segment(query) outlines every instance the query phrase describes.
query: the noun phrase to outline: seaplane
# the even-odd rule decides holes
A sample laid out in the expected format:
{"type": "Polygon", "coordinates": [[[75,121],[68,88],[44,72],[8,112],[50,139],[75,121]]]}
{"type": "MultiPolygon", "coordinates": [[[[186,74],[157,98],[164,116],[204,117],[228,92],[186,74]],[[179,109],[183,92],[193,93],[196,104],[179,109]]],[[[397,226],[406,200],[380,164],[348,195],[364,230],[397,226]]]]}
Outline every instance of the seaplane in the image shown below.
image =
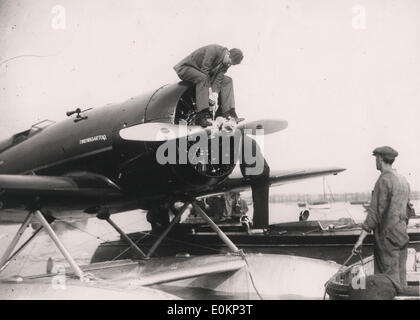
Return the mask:
{"type": "MultiPolygon", "coordinates": [[[[274,133],[287,128],[287,121],[272,119],[234,123],[215,119],[212,127],[202,128],[194,125],[195,105],[194,87],[184,82],[163,86],[153,91],[122,102],[85,110],[77,109],[67,112],[67,118],[59,122],[43,121],[0,142],[0,216],[25,214],[18,231],[0,257],[0,299],[176,299],[183,296],[178,289],[200,288],[230,297],[277,299],[283,297],[322,297],[325,282],[338,270],[338,263],[284,255],[249,253],[240,250],[213,221],[198,202],[200,198],[232,191],[241,191],[250,188],[250,179],[234,172],[237,161],[220,162],[214,161],[213,152],[205,152],[189,138],[193,135],[209,139],[203,145],[211,145],[213,149],[219,149],[219,142],[214,143],[220,132],[228,132],[233,140],[238,132],[243,141],[254,136],[274,133]],[[55,221],[68,218],[97,218],[108,222],[137,254],[136,258],[108,261],[79,265],[52,227],[55,221]],[[230,253],[189,256],[156,257],[154,253],[185,211],[193,207],[229,249],[230,253]],[[2,273],[23,249],[41,231],[46,232],[70,266],[63,272],[67,290],[56,291],[51,284],[58,274],[50,273],[27,276],[2,277],[2,273]],[[169,224],[146,253],[111,218],[113,214],[136,209],[149,210],[155,206],[163,204],[172,209],[175,203],[182,203],[169,224]],[[32,221],[37,221],[39,226],[27,240],[18,247],[22,236],[32,221]],[[176,162],[161,162],[162,157],[167,160],[171,145],[176,147],[176,162]],[[186,149],[177,148],[181,143],[185,143],[186,149]]],[[[337,174],[345,169],[337,167],[291,170],[271,170],[267,181],[271,187],[304,179],[337,174]]],[[[264,234],[264,229],[252,232],[264,234]]]]}

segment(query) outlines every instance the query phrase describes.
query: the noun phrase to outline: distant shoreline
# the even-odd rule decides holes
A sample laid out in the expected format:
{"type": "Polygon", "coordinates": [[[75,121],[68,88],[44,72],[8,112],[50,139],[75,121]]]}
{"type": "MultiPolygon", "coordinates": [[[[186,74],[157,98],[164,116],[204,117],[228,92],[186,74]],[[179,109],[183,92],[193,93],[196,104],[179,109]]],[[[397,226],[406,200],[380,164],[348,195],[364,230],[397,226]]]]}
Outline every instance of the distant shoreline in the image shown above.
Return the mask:
{"type": "MultiPolygon", "coordinates": [[[[271,194],[269,198],[270,203],[310,202],[324,201],[345,202],[349,202],[362,203],[370,201],[371,197],[371,192],[356,192],[352,193],[345,193],[321,194],[271,194]]],[[[420,191],[413,191],[410,196],[410,200],[420,200],[420,191]]],[[[242,197],[246,200],[247,200],[247,197],[242,197]]]]}

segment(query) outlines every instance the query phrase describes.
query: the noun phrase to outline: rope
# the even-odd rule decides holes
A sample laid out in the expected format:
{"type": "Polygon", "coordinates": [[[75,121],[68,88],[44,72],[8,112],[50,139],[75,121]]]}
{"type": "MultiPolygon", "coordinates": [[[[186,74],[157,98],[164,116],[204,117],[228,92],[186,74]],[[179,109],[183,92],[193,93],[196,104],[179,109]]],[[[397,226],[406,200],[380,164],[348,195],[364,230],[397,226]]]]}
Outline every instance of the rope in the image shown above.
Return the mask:
{"type": "Polygon", "coordinates": [[[365,266],[364,263],[363,258],[361,254],[361,250],[360,250],[357,252],[359,256],[359,260],[360,259],[364,274],[366,274],[365,266]]]}
{"type": "MultiPolygon", "coordinates": [[[[71,227],[89,235],[93,237],[98,240],[102,240],[100,241],[106,242],[106,240],[101,238],[100,236],[93,234],[89,232],[78,227],[77,227],[69,222],[66,221],[59,218],[55,218],[56,220],[61,222],[71,227]]],[[[84,241],[84,242],[80,244],[83,244],[87,241],[84,241]]],[[[111,232],[109,232],[105,234],[109,234],[111,232]]],[[[102,236],[105,235],[104,233],[102,236]]]]}
{"type": "Polygon", "coordinates": [[[259,292],[256,285],[255,281],[251,272],[249,264],[245,254],[243,251],[244,250],[240,250],[236,253],[245,261],[248,274],[250,277],[251,283],[253,287],[253,288],[258,296],[260,300],[264,300],[262,296],[259,292]]]}
{"type": "MultiPolygon", "coordinates": [[[[228,254],[226,253],[231,253],[231,251],[220,249],[216,249],[202,245],[185,241],[168,237],[165,237],[165,241],[166,240],[179,243],[181,244],[185,244],[190,246],[194,246],[195,247],[210,250],[219,253],[223,253],[228,254]]],[[[158,235],[147,233],[141,231],[137,233],[139,233],[147,235],[158,238],[158,235]]]]}
{"type": "MultiPolygon", "coordinates": [[[[113,259],[110,260],[113,261],[114,261],[131,249],[131,246],[128,246],[127,248],[120,253],[116,255],[113,259]]],[[[149,233],[144,233],[143,237],[142,237],[133,243],[137,244],[135,245],[140,245],[140,241],[142,240],[149,235],[151,234],[149,233]]]]}

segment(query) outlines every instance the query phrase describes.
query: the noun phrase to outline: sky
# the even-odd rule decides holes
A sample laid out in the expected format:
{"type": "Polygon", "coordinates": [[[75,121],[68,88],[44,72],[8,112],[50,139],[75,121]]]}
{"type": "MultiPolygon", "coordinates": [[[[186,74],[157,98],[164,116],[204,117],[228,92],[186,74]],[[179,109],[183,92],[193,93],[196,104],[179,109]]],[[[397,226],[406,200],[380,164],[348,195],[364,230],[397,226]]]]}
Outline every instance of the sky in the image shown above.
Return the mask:
{"type": "MultiPolygon", "coordinates": [[[[229,69],[228,74],[234,81],[236,108],[239,114],[247,119],[280,118],[290,122],[287,130],[265,137],[265,155],[272,169],[283,169],[334,166],[346,167],[348,171],[327,180],[333,192],[362,192],[371,190],[378,176],[372,151],[377,146],[390,145],[401,153],[394,163],[397,170],[407,178],[412,189],[420,190],[420,146],[419,142],[420,95],[420,1],[416,0],[340,0],[296,0],[228,1],[210,0],[155,0],[151,1],[77,0],[9,0],[0,2],[0,140],[29,127],[42,119],[60,120],[65,118],[65,112],[77,108],[99,107],[108,103],[121,101],[179,79],[171,67],[196,48],[213,43],[242,49],[244,56],[242,63],[229,69]]],[[[322,193],[322,178],[281,187],[280,191],[286,193],[322,193]]]]}

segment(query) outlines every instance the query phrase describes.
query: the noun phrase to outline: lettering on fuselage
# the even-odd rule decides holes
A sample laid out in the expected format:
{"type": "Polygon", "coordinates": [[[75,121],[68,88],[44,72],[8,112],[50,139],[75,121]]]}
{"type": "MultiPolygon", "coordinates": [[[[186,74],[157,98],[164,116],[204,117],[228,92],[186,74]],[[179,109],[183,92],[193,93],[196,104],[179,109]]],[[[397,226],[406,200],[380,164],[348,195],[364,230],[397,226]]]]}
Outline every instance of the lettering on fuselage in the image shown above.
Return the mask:
{"type": "Polygon", "coordinates": [[[79,144],[84,144],[99,141],[105,141],[107,140],[107,136],[105,135],[96,135],[98,136],[88,137],[90,138],[81,139],[79,142],[79,144]]]}

